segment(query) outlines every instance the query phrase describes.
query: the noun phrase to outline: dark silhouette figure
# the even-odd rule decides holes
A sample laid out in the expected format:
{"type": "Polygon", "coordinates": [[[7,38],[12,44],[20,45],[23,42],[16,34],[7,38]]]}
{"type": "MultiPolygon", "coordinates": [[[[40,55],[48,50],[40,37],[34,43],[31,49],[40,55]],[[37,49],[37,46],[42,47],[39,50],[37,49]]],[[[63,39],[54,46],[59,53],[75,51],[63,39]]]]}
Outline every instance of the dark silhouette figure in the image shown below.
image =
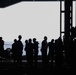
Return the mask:
{"type": "Polygon", "coordinates": [[[38,54],[38,44],[39,44],[37,40],[36,42],[36,38],[33,38],[33,52],[34,58],[35,66],[37,66],[37,62],[38,54]]]}
{"type": "Polygon", "coordinates": [[[63,63],[63,44],[61,38],[60,37],[56,40],[55,45],[56,57],[55,56],[56,66],[59,68],[61,68],[63,63]]]}
{"type": "Polygon", "coordinates": [[[18,52],[17,57],[17,62],[20,67],[22,64],[22,55],[23,45],[21,41],[22,37],[21,35],[18,36],[17,47],[17,54],[18,52]]]}
{"type": "Polygon", "coordinates": [[[12,48],[11,53],[12,51],[12,57],[14,60],[14,64],[16,64],[17,58],[17,39],[14,39],[14,43],[12,44],[12,48]]]}
{"type": "Polygon", "coordinates": [[[42,42],[41,53],[42,51],[42,63],[45,67],[47,64],[47,49],[48,45],[47,42],[47,38],[48,37],[44,36],[44,40],[42,42]]]}
{"type": "Polygon", "coordinates": [[[28,56],[29,66],[32,67],[33,65],[33,46],[32,39],[29,39],[28,48],[28,56]]]}
{"type": "Polygon", "coordinates": [[[2,37],[0,37],[0,57],[1,59],[4,55],[4,39],[3,41],[2,37]]]}
{"type": "Polygon", "coordinates": [[[53,66],[54,54],[55,46],[54,39],[52,39],[51,42],[48,43],[49,48],[48,59],[51,60],[51,66],[53,66]]]}
{"type": "Polygon", "coordinates": [[[29,64],[29,59],[28,61],[29,57],[29,44],[28,46],[29,41],[27,40],[25,40],[25,49],[24,49],[26,52],[26,56],[27,64],[29,64]]]}

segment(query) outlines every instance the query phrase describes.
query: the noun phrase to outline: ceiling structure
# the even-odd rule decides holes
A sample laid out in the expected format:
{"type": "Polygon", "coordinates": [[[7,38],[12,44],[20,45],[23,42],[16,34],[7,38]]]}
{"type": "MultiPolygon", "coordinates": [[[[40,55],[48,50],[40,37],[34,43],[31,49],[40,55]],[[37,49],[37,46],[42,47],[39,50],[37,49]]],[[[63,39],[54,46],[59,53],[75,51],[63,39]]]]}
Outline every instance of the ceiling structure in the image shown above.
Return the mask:
{"type": "MultiPolygon", "coordinates": [[[[32,2],[44,1],[65,1],[63,0],[0,0],[0,8],[4,8],[11,5],[24,1],[29,1],[27,2],[31,1],[30,2],[34,1],[32,2]]],[[[72,0],[75,1],[76,1],[76,0],[72,0]]]]}

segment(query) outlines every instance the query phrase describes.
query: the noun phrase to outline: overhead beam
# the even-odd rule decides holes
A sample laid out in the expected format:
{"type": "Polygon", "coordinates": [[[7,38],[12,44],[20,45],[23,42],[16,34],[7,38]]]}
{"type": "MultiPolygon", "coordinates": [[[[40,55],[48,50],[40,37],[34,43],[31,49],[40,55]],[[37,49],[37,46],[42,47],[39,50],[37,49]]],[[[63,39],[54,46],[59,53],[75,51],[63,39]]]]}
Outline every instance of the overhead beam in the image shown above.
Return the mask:
{"type": "Polygon", "coordinates": [[[0,8],[2,8],[15,4],[19,2],[21,2],[21,0],[0,0],[0,8]]]}
{"type": "MultiPolygon", "coordinates": [[[[2,8],[15,4],[19,2],[26,1],[30,1],[30,2],[34,1],[32,2],[43,1],[65,1],[63,0],[0,0],[0,8],[2,8]]],[[[76,1],[76,0],[72,0],[75,1],[76,1]]]]}

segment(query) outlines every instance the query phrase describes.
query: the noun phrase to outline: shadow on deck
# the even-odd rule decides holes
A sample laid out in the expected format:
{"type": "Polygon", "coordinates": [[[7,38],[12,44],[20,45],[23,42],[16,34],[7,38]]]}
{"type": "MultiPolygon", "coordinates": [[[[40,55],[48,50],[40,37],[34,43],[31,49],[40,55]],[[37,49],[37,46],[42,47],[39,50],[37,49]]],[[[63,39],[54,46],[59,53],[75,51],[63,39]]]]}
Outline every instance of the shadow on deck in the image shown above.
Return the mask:
{"type": "Polygon", "coordinates": [[[18,66],[14,64],[12,59],[8,60],[10,59],[0,61],[0,72],[1,74],[0,75],[6,74],[9,75],[15,75],[13,74],[20,75],[44,75],[42,74],[49,75],[76,75],[75,71],[73,70],[75,69],[71,69],[70,66],[64,65],[63,66],[58,68],[55,64],[54,62],[52,67],[50,63],[51,63],[51,59],[49,62],[47,66],[45,67],[46,66],[42,66],[42,62],[41,57],[40,55],[38,61],[36,68],[33,63],[33,66],[29,66],[28,67],[27,62],[25,58],[27,57],[23,56],[22,65],[23,66],[18,66]]]}

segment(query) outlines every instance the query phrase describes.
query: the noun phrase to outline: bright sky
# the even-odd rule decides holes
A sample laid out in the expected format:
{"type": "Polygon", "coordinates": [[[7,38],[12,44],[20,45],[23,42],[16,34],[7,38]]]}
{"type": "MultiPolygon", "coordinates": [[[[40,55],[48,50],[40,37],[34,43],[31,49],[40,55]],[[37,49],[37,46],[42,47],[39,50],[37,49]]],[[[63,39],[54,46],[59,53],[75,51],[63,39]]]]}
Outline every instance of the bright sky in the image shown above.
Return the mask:
{"type": "Polygon", "coordinates": [[[48,40],[51,40],[52,38],[57,39],[59,37],[60,33],[60,6],[59,2],[55,2],[56,1],[52,2],[23,2],[10,6],[6,8],[0,8],[0,36],[2,36],[5,41],[11,41],[15,38],[17,38],[20,33],[22,36],[22,41],[24,41],[26,39],[33,38],[33,37],[37,38],[38,42],[39,41],[43,40],[43,37],[46,35],[48,38],[48,40]]]}

